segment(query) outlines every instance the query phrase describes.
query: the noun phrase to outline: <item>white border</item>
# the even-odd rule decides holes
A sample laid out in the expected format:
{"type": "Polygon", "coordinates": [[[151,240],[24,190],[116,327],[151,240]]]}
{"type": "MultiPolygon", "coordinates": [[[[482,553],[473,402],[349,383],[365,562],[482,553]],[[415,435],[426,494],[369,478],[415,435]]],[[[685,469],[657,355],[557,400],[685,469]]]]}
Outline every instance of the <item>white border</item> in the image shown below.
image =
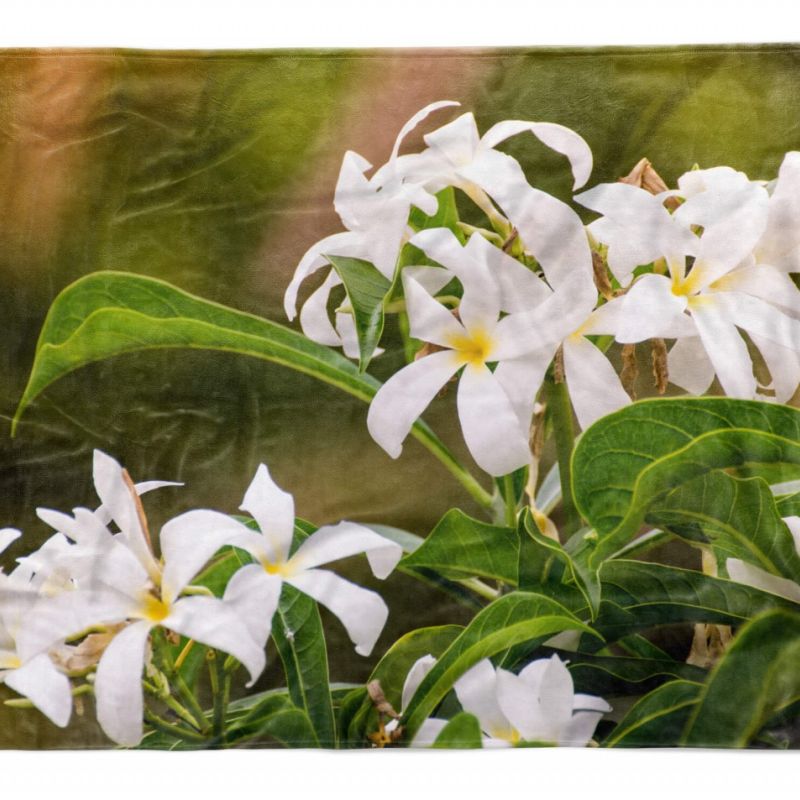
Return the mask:
{"type": "Polygon", "coordinates": [[[606,45],[762,42],[783,42],[800,40],[800,15],[794,0],[760,0],[756,3],[737,0],[464,0],[26,0],[5,0],[0,19],[0,47],[66,47],[203,48],[344,47],[401,47],[575,45],[606,45]]]}
{"type": "MultiPolygon", "coordinates": [[[[337,47],[609,45],[800,41],[800,16],[792,0],[764,0],[747,4],[732,0],[621,0],[614,2],[563,0],[295,0],[215,0],[7,0],[3,8],[0,47],[107,47],[213,49],[337,47]]],[[[512,753],[438,752],[339,753],[270,750],[226,753],[0,752],[3,795],[30,798],[46,795],[85,800],[158,800],[163,798],[221,797],[232,800],[244,795],[266,800],[304,800],[308,797],[389,800],[397,799],[540,797],[646,798],[651,800],[711,797],[735,787],[739,795],[751,797],[796,786],[800,754],[687,751],[624,751],[526,750],[512,753]]]]}

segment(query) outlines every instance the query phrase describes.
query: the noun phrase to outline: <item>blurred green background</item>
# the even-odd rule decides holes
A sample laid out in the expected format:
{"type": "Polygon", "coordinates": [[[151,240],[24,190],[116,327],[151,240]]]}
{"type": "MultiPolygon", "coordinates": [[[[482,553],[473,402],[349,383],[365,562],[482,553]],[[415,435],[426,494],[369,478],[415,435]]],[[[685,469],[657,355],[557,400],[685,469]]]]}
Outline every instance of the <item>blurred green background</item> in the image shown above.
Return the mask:
{"type": "MultiPolygon", "coordinates": [[[[453,504],[471,511],[470,499],[428,453],[411,441],[395,463],[368,438],[365,405],[335,390],[271,364],[223,354],[179,351],[126,356],[82,369],[52,386],[25,416],[14,441],[8,427],[31,365],[38,332],[52,299],[71,281],[94,270],[110,268],[157,276],[207,298],[283,322],[282,293],[306,247],[340,227],[331,201],[343,151],[353,148],[377,165],[386,160],[398,129],[417,109],[434,100],[454,99],[475,112],[481,130],[504,118],[560,122],[584,135],[595,155],[591,184],[616,179],[646,155],[669,183],[693,165],[730,164],[756,178],[773,178],[785,151],[800,147],[800,49],[783,46],[656,49],[185,53],[118,51],[7,51],[0,54],[0,525],[20,526],[26,537],[6,552],[5,565],[49,535],[33,510],[97,504],[91,482],[91,448],[98,447],[117,457],[138,480],[157,478],[185,481],[187,488],[163,490],[145,502],[154,527],[175,514],[198,505],[234,512],[259,461],[268,463],[278,483],[295,495],[298,514],[319,524],[345,518],[391,524],[422,534],[453,504]]],[[[416,627],[467,618],[449,598],[397,574],[382,590],[391,608],[390,622],[375,651],[378,656],[399,634],[416,627]]],[[[13,711],[0,705],[0,747],[102,746],[105,742],[86,711],[64,734],[34,711],[13,711]]],[[[571,179],[564,161],[525,135],[509,142],[506,149],[521,160],[532,183],[569,200],[571,179]]],[[[326,614],[333,680],[364,680],[374,660],[357,657],[337,621],[326,614]]],[[[466,459],[449,397],[436,401],[426,417],[441,437],[466,459]]],[[[401,362],[392,350],[373,364],[375,375],[386,376],[401,362]]],[[[376,588],[363,563],[348,565],[348,575],[376,588]]],[[[281,675],[275,662],[259,685],[274,685],[281,675]]],[[[449,112],[440,112],[427,127],[447,122],[449,112]]]]}

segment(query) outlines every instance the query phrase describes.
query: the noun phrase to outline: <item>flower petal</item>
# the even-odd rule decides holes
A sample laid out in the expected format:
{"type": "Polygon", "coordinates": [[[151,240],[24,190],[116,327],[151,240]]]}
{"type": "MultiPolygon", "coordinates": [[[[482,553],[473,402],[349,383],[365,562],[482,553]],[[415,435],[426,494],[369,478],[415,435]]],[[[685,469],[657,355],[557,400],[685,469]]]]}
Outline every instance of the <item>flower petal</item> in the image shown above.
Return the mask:
{"type": "Polygon", "coordinates": [[[450,351],[432,353],[411,363],[392,376],[377,392],[370,405],[367,418],[367,424],[371,437],[393,458],[398,458],[402,451],[402,444],[413,424],[441,389],[460,367],[462,362],[450,351]]]}
{"type": "Polygon", "coordinates": [[[403,686],[401,700],[401,711],[405,710],[408,706],[413,696],[424,678],[436,663],[436,658],[429,654],[418,659],[412,666],[409,671],[403,686]]]}
{"type": "Polygon", "coordinates": [[[451,122],[427,134],[423,138],[427,145],[445,157],[454,167],[469,163],[479,144],[479,135],[476,122],[471,111],[458,117],[451,122]]]}
{"type": "Polygon", "coordinates": [[[731,580],[786,598],[800,604],[800,585],[788,579],[777,576],[762,569],[739,559],[728,558],[726,562],[726,569],[731,580]]]}
{"type": "Polygon", "coordinates": [[[571,401],[581,428],[585,429],[596,420],[632,402],[623,388],[615,370],[604,354],[593,344],[582,336],[572,337],[564,342],[563,351],[565,373],[571,401]]]}
{"type": "Polygon", "coordinates": [[[409,746],[413,748],[431,747],[434,743],[436,739],[447,724],[448,720],[433,718],[429,718],[422,723],[409,746]]]}
{"type": "Polygon", "coordinates": [[[577,190],[587,182],[591,173],[593,164],[592,152],[585,140],[573,130],[555,123],[506,120],[493,125],[481,138],[481,146],[491,149],[508,138],[528,130],[548,147],[568,158],[574,178],[573,190],[577,190]]]}
{"type": "Polygon", "coordinates": [[[331,269],[325,280],[307,299],[300,311],[300,324],[305,336],[318,343],[329,346],[337,346],[341,344],[340,337],[333,325],[328,314],[328,302],[331,290],[342,283],[335,270],[331,269]]]}
{"type": "Polygon", "coordinates": [[[152,624],[146,621],[141,621],[132,624],[116,634],[104,652],[98,665],[94,685],[98,721],[104,732],[114,741],[125,746],[135,746],[142,739],[144,706],[141,682],[147,643],[152,624]]]}
{"type": "Polygon", "coordinates": [[[511,400],[504,390],[502,384],[485,365],[467,365],[459,382],[457,398],[458,413],[465,441],[474,459],[482,469],[494,476],[505,475],[528,463],[531,457],[528,442],[528,428],[521,425],[511,400]]]}
{"type": "Polygon", "coordinates": [[[500,290],[500,306],[502,310],[510,313],[530,310],[537,307],[553,293],[543,281],[536,276],[533,271],[505,253],[502,249],[493,245],[480,234],[472,234],[465,249],[470,252],[476,262],[485,266],[489,275],[500,290]]]}
{"type": "Polygon", "coordinates": [[[19,668],[6,673],[4,683],[19,694],[27,698],[46,716],[59,727],[65,727],[69,721],[72,707],[71,687],[68,678],[56,668],[48,655],[42,654],[32,659],[19,668]]]}
{"type": "Polygon", "coordinates": [[[403,282],[411,336],[425,342],[433,343],[445,347],[453,347],[453,341],[464,337],[464,328],[447,309],[427,292],[411,276],[403,274],[403,282]]]}
{"type": "Polygon", "coordinates": [[[715,371],[713,365],[706,352],[703,342],[698,336],[679,338],[668,353],[668,369],[669,381],[695,395],[702,395],[708,390],[714,378],[715,371]]]}
{"type": "Polygon", "coordinates": [[[800,382],[800,354],[796,351],[783,347],[756,334],[750,333],[750,338],[760,352],[769,370],[772,381],[771,385],[775,392],[775,400],[780,403],[787,403],[795,393],[800,382]]]}
{"type": "Polygon", "coordinates": [[[239,522],[224,514],[209,510],[200,509],[186,512],[167,522],[161,530],[160,541],[164,566],[161,584],[163,599],[169,603],[176,598],[220,548],[236,543],[251,532],[239,522]]]}
{"type": "Polygon", "coordinates": [[[714,307],[735,325],[793,351],[800,351],[800,321],[783,313],[769,303],[757,297],[739,292],[716,292],[712,295],[714,307]]]}
{"type": "Polygon", "coordinates": [[[366,555],[373,573],[380,579],[387,578],[402,557],[402,549],[399,545],[363,526],[345,521],[336,525],[321,527],[303,542],[287,564],[287,571],[303,570],[319,566],[335,560],[362,553],[366,555]]]}
{"type": "Polygon", "coordinates": [[[254,477],[244,496],[240,509],[248,512],[257,522],[265,541],[268,560],[274,563],[283,563],[288,558],[293,538],[295,517],[294,502],[292,495],[279,488],[272,479],[267,466],[262,463],[258,468],[254,477]]]}
{"type": "Polygon", "coordinates": [[[503,389],[510,402],[522,430],[529,429],[536,401],[536,397],[543,381],[546,370],[553,357],[552,348],[535,352],[523,357],[505,360],[499,363],[494,372],[494,377],[503,389]]]}
{"type": "Polygon", "coordinates": [[[797,316],[800,312],[800,293],[792,280],[787,274],[772,266],[765,264],[754,264],[734,270],[715,282],[713,289],[717,291],[736,291],[757,297],[785,311],[791,316],[797,316]]]}
{"type": "Polygon", "coordinates": [[[448,107],[460,106],[460,102],[445,100],[431,103],[427,105],[413,115],[403,126],[398,134],[394,144],[390,158],[390,162],[396,160],[401,145],[406,136],[410,133],[433,112],[448,107]]]}
{"type": "Polygon", "coordinates": [[[103,505],[108,511],[118,526],[128,546],[136,555],[150,575],[158,574],[158,568],[147,540],[131,490],[123,475],[123,469],[116,460],[99,450],[95,449],[93,463],[94,485],[103,505]]]}
{"type": "Polygon", "coordinates": [[[356,232],[346,231],[333,234],[320,240],[309,248],[301,259],[288,286],[284,295],[284,310],[288,319],[293,321],[297,313],[297,297],[300,286],[305,279],[322,267],[329,263],[323,254],[327,254],[364,258],[369,257],[368,248],[362,234],[356,232]]]}
{"type": "Polygon", "coordinates": [[[17,539],[22,535],[20,530],[12,528],[4,528],[0,530],[0,554],[6,549],[17,539]]]}
{"type": "Polygon", "coordinates": [[[278,605],[283,581],[278,575],[272,575],[266,572],[261,564],[249,564],[238,570],[229,580],[223,596],[223,602],[232,608],[245,625],[254,641],[261,646],[265,645],[271,630],[273,617],[278,605]]]}
{"type": "Polygon", "coordinates": [[[726,394],[732,397],[751,399],[755,397],[756,383],[752,369],[752,364],[746,344],[726,310],[717,302],[724,293],[716,293],[712,295],[701,295],[690,300],[692,316],[705,349],[715,369],[716,374],[726,394]]]}
{"type": "MultiPolygon", "coordinates": [[[[232,655],[243,664],[250,674],[251,680],[247,685],[251,686],[257,679],[265,667],[266,661],[264,650],[252,637],[245,621],[237,615],[236,610],[217,598],[200,596],[182,597],[173,605],[168,616],[162,622],[163,626],[189,638],[232,655]]],[[[263,613],[268,614],[269,608],[264,608],[263,613]]]]}
{"type": "Polygon", "coordinates": [[[675,325],[683,315],[687,307],[687,298],[672,293],[671,282],[667,277],[654,274],[646,274],[636,280],[623,299],[615,339],[621,343],[635,343],[658,337],[669,337],[675,325]]]}
{"type": "Polygon", "coordinates": [[[578,304],[582,304],[587,293],[591,295],[592,302],[597,296],[593,280],[591,253],[585,230],[579,217],[569,206],[548,194],[530,186],[519,164],[511,157],[498,151],[484,151],[470,166],[461,170],[461,174],[485,190],[500,206],[518,231],[525,246],[536,258],[541,265],[550,286],[556,290],[568,284],[571,292],[579,291],[572,298],[578,304]],[[576,278],[580,278],[580,284],[576,284],[576,278]]]}
{"type": "Polygon", "coordinates": [[[800,272],[800,227],[797,222],[800,217],[800,152],[793,151],[786,154],[780,168],[778,179],[769,201],[769,214],[766,228],[756,248],[757,259],[786,272],[800,272]]]}
{"type": "Polygon", "coordinates": [[[494,738],[507,740],[512,738],[514,731],[509,721],[502,711],[498,702],[496,673],[491,661],[485,658],[463,674],[454,684],[455,693],[463,709],[477,717],[483,732],[494,738]]]}
{"type": "Polygon", "coordinates": [[[388,618],[388,609],[382,598],[376,593],[354,584],[329,571],[312,569],[287,578],[287,582],[326,607],[342,622],[359,655],[369,656],[388,618]]]}

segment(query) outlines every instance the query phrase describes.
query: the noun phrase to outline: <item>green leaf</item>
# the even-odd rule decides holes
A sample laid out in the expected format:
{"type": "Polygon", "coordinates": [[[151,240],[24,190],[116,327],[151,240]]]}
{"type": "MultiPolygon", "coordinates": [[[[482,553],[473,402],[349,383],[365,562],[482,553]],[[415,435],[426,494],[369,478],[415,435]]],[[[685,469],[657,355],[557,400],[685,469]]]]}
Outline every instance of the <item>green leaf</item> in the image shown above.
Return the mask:
{"type": "Polygon", "coordinates": [[[690,715],[695,707],[703,684],[685,680],[676,680],[664,684],[643,697],[636,703],[603,743],[603,747],[666,747],[677,746],[690,715]]]}
{"type": "Polygon", "coordinates": [[[420,546],[402,559],[401,566],[411,568],[418,567],[434,569],[445,577],[455,579],[474,576],[502,581],[510,585],[516,585],[519,554],[519,537],[515,529],[491,525],[471,518],[458,509],[453,509],[447,512],[420,546]]]}
{"type": "Polygon", "coordinates": [[[403,714],[408,738],[412,739],[422,722],[429,717],[460,676],[481,660],[524,642],[539,642],[560,631],[577,630],[596,636],[594,632],[563,606],[548,597],[531,593],[515,592],[498,599],[481,611],[447,649],[423,680],[403,714]]]}
{"type": "MultiPolygon", "coordinates": [[[[158,279],[125,273],[107,271],[93,273],[78,280],[62,291],[51,305],[38,340],[34,362],[28,382],[14,416],[12,436],[20,418],[31,402],[53,382],[84,365],[122,354],[152,349],[185,348],[219,350],[264,359],[312,376],[336,387],[365,402],[369,403],[381,384],[336,351],[313,342],[301,334],[277,323],[194,296],[158,279]]],[[[480,504],[491,505],[491,497],[455,459],[425,423],[418,419],[411,433],[440,460],[480,504]]]]}
{"type": "Polygon", "coordinates": [[[432,747],[438,749],[458,748],[465,749],[482,749],[482,734],[478,720],[474,715],[467,712],[460,712],[451,719],[435,739],[432,747]]]}
{"type": "Polygon", "coordinates": [[[335,723],[329,682],[327,654],[323,627],[316,601],[284,582],[278,608],[273,620],[272,635],[285,670],[288,686],[293,703],[308,715],[321,747],[334,747],[336,742],[335,723]]]}
{"type": "Polygon", "coordinates": [[[684,484],[666,495],[648,513],[648,519],[692,541],[709,542],[723,570],[727,558],[741,559],[777,576],[800,582],[800,560],[792,534],[782,519],[774,498],[766,481],[759,477],[743,479],[735,478],[721,471],[714,471],[684,484]]]}
{"type": "Polygon", "coordinates": [[[342,281],[349,300],[353,315],[359,347],[359,370],[363,373],[370,361],[380,340],[384,325],[384,304],[392,285],[371,263],[362,259],[330,255],[325,256],[336,271],[342,281]]]}
{"type": "Polygon", "coordinates": [[[701,622],[721,624],[740,625],[757,615],[771,609],[800,610],[800,606],[775,595],[725,579],[712,577],[697,571],[651,563],[621,560],[613,560],[605,563],[600,571],[603,599],[598,616],[592,625],[609,643],[636,631],[677,622],[701,622]]]}
{"type": "MultiPolygon", "coordinates": [[[[541,533],[530,512],[527,508],[521,517],[520,532],[520,560],[519,565],[520,581],[525,580],[526,586],[519,587],[534,591],[538,590],[537,582],[543,585],[557,581],[565,576],[571,581],[584,596],[590,608],[599,605],[600,588],[595,576],[574,559],[568,550],[557,541],[541,533]]],[[[579,532],[575,538],[582,541],[582,536],[579,532]]],[[[572,546],[573,538],[567,545],[572,546]]]]}
{"type": "Polygon", "coordinates": [[[409,218],[409,224],[416,231],[435,228],[446,227],[454,233],[463,245],[465,241],[464,235],[458,224],[459,218],[456,201],[455,191],[453,187],[447,187],[436,194],[438,202],[437,212],[432,216],[428,216],[416,206],[412,206],[409,218]]]}
{"type": "Polygon", "coordinates": [[[637,533],[645,519],[647,509],[659,498],[682,484],[716,469],[731,468],[752,468],[757,472],[763,465],[780,467],[784,480],[800,475],[800,411],[785,406],[724,398],[677,398],[640,401],[601,419],[584,432],[574,452],[572,464],[576,505],[581,513],[598,534],[598,540],[585,556],[590,567],[595,569],[637,533]]]}
{"type": "Polygon", "coordinates": [[[251,710],[228,727],[226,734],[227,741],[232,744],[238,744],[247,740],[267,738],[278,741],[287,747],[297,747],[302,748],[319,747],[321,743],[318,738],[311,720],[307,713],[293,704],[285,694],[276,694],[265,699],[256,705],[251,710]]]}
{"type": "Polygon", "coordinates": [[[800,699],[800,614],[775,609],[753,620],[738,632],[731,645],[714,669],[702,692],[683,736],[682,743],[689,746],[708,747],[743,747],[749,744],[774,714],[800,699]]]}
{"type": "Polygon", "coordinates": [[[559,656],[567,663],[578,691],[599,696],[620,695],[640,695],[670,680],[683,679],[700,683],[706,678],[706,671],[698,667],[670,659],[634,658],[622,656],[599,656],[583,653],[559,652],[559,656]]]}

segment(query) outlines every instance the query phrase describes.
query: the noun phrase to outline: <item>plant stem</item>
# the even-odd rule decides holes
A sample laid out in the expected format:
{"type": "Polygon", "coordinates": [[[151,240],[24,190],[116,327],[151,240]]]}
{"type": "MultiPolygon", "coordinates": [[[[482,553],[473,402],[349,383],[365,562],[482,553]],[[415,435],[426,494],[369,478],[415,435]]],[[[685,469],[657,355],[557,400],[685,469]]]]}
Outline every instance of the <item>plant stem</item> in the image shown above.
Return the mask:
{"type": "Polygon", "coordinates": [[[207,733],[210,727],[207,719],[195,695],[187,684],[185,680],[180,674],[176,672],[175,679],[178,690],[196,722],[197,727],[204,733],[207,733]]]}
{"type": "Polygon", "coordinates": [[[571,404],[566,384],[549,378],[546,385],[547,410],[550,415],[555,441],[562,495],[562,509],[564,520],[563,527],[568,534],[578,529],[580,523],[580,518],[575,505],[572,488],[571,467],[571,458],[575,436],[571,404]]]}
{"type": "Polygon", "coordinates": [[[509,473],[503,477],[503,486],[505,498],[505,522],[508,527],[516,527],[517,515],[517,506],[513,478],[513,474],[509,473]]]}
{"type": "Polygon", "coordinates": [[[144,688],[153,696],[162,702],[168,707],[185,722],[194,728],[200,730],[200,727],[192,714],[178,701],[170,695],[163,692],[153,685],[146,681],[143,681],[144,688]]]}
{"type": "Polygon", "coordinates": [[[215,651],[213,657],[209,664],[209,668],[214,698],[213,715],[213,731],[214,737],[224,744],[225,736],[225,720],[230,693],[231,675],[225,664],[215,651]]]}
{"type": "Polygon", "coordinates": [[[144,713],[145,719],[148,724],[156,730],[182,740],[198,743],[203,743],[207,741],[204,736],[192,730],[168,722],[157,715],[147,708],[144,713]]]}

